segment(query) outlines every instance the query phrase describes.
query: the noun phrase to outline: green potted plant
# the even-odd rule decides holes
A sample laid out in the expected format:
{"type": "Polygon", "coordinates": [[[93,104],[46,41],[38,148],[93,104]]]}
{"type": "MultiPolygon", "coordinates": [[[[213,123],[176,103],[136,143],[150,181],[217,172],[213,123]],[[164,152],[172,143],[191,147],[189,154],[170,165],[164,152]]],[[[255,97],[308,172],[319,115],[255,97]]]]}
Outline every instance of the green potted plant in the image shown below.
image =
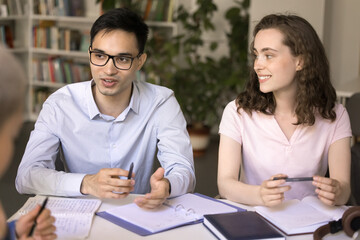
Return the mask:
{"type": "Polygon", "coordinates": [[[225,103],[235,98],[240,91],[242,90],[245,83],[248,78],[249,72],[249,68],[247,59],[248,55],[248,42],[249,20],[249,12],[250,0],[246,0],[242,1],[235,1],[238,5],[226,10],[225,17],[230,26],[230,32],[226,33],[229,50],[228,55],[219,59],[218,62],[218,68],[216,72],[219,78],[223,79],[222,83],[224,87],[223,96],[225,93],[224,99],[225,103]]]}
{"type": "Polygon", "coordinates": [[[194,149],[194,155],[201,155],[206,147],[209,140],[208,136],[212,127],[218,126],[222,112],[225,106],[229,101],[233,100],[242,89],[248,75],[248,65],[247,61],[248,49],[248,33],[249,15],[248,11],[250,0],[235,1],[237,5],[226,11],[225,16],[230,26],[230,31],[226,33],[229,50],[227,55],[219,59],[215,59],[209,56],[204,56],[200,55],[200,51],[213,52],[217,47],[217,43],[209,43],[206,48],[202,39],[202,33],[215,30],[212,20],[213,15],[217,8],[213,2],[208,0],[197,0],[198,8],[191,14],[180,6],[177,15],[177,21],[180,22],[187,35],[177,38],[185,60],[185,64],[179,67],[173,76],[173,80],[170,86],[174,91],[183,111],[188,123],[188,129],[194,149]],[[200,147],[194,144],[199,141],[200,147]]]}
{"type": "Polygon", "coordinates": [[[176,40],[179,45],[181,54],[180,58],[182,63],[174,75],[171,87],[174,91],[188,124],[188,129],[195,156],[202,154],[209,143],[210,129],[216,120],[216,110],[217,100],[221,91],[221,85],[214,76],[214,72],[216,68],[216,62],[212,57],[202,55],[201,52],[213,52],[217,47],[217,43],[205,44],[203,40],[203,33],[209,31],[214,31],[215,27],[212,21],[213,15],[217,11],[217,7],[212,0],[197,0],[197,8],[191,13],[180,5],[177,11],[175,20],[180,24],[183,29],[184,34],[180,35],[176,40]]]}

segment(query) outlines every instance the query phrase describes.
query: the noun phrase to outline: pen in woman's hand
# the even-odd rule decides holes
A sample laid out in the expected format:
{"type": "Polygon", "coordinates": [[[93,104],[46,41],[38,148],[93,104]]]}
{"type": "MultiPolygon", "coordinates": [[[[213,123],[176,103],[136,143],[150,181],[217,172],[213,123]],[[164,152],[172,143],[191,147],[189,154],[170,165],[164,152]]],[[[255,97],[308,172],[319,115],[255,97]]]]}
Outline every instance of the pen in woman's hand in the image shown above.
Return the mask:
{"type": "Polygon", "coordinates": [[[48,200],[48,198],[47,196],[43,203],[39,211],[34,220],[34,223],[28,235],[28,237],[31,237],[32,236],[35,229],[37,223],[37,219],[45,208],[48,200]]]}
{"type": "Polygon", "coordinates": [[[282,177],[274,177],[273,180],[278,180],[283,179],[287,182],[292,182],[307,181],[313,181],[313,177],[298,177],[294,178],[282,177]]]}

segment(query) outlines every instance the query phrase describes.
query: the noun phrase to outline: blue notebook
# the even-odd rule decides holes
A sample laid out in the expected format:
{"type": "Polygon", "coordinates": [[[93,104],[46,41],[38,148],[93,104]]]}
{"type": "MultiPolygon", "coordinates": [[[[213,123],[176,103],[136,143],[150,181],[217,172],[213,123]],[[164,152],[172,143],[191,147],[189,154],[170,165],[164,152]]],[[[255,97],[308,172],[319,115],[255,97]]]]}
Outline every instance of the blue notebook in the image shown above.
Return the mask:
{"type": "Polygon", "coordinates": [[[178,227],[203,222],[204,216],[206,214],[229,213],[243,211],[247,210],[240,208],[234,206],[198,193],[194,194],[189,193],[175,198],[169,199],[159,208],[152,210],[147,210],[140,208],[135,204],[133,203],[121,206],[101,212],[96,213],[97,215],[126,229],[142,236],[145,236],[161,232],[178,227]]]}
{"type": "Polygon", "coordinates": [[[285,240],[284,236],[266,222],[260,215],[255,212],[251,211],[241,212],[221,214],[213,214],[204,216],[204,224],[218,239],[223,240],[231,239],[232,240],[241,240],[262,239],[281,240],[285,240]]]}

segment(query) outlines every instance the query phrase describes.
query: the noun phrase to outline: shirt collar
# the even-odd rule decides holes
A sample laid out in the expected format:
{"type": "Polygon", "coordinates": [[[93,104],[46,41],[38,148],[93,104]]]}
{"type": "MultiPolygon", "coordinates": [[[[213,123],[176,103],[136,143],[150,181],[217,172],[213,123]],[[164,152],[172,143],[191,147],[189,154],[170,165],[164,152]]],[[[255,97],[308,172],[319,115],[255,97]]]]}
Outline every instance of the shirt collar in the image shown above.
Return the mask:
{"type": "MultiPolygon", "coordinates": [[[[87,101],[89,118],[93,120],[96,116],[100,116],[101,114],[97,106],[93,95],[92,88],[95,84],[94,80],[92,79],[88,85],[85,91],[85,93],[87,101]]],[[[133,84],[132,93],[129,105],[129,107],[123,111],[127,111],[127,109],[131,109],[134,113],[138,114],[139,110],[140,98],[139,100],[140,96],[139,88],[138,88],[136,80],[131,84],[133,84]]]]}
{"type": "Polygon", "coordinates": [[[95,84],[94,80],[92,79],[87,86],[85,91],[86,99],[88,107],[89,118],[92,119],[96,117],[98,115],[100,115],[100,112],[95,102],[94,97],[92,91],[92,86],[96,85],[95,84]]]}
{"type": "Polygon", "coordinates": [[[133,82],[133,86],[132,95],[129,106],[137,115],[139,113],[140,99],[140,91],[137,82],[137,80],[136,80],[134,81],[133,82]]]}

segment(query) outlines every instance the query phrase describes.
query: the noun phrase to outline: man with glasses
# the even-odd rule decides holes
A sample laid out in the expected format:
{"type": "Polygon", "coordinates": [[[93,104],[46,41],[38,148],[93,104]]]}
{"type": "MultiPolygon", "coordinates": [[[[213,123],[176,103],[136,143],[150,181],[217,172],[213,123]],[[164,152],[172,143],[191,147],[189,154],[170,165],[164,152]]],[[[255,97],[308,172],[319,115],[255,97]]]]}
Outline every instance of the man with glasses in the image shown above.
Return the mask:
{"type": "Polygon", "coordinates": [[[97,19],[91,28],[89,54],[92,77],[91,81],[67,85],[50,96],[44,104],[29,140],[17,174],[16,183],[17,190],[21,193],[66,196],[78,196],[88,194],[101,198],[124,198],[131,192],[146,194],[134,200],[140,207],[154,208],[162,204],[167,197],[180,195],[194,190],[195,178],[192,151],[186,128],[186,122],[172,91],[163,87],[136,80],[136,72],[140,70],[147,58],[144,49],[148,34],[148,28],[141,18],[128,9],[121,8],[109,11],[97,19]],[[55,161],[60,151],[66,171],[55,171],[55,161]],[[162,167],[152,173],[155,153],[162,167]],[[128,170],[132,162],[134,166],[134,173],[128,170]]]}

